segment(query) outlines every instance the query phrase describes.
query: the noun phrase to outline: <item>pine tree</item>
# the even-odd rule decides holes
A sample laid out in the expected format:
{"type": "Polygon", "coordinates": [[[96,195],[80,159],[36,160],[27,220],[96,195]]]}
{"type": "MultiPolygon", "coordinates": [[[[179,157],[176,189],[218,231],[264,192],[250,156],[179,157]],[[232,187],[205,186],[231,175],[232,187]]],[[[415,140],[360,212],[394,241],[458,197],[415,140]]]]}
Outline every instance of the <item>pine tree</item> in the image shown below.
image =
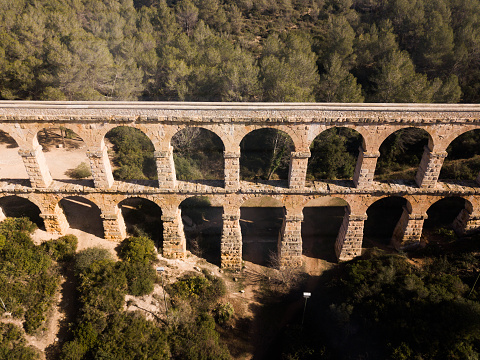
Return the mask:
{"type": "Polygon", "coordinates": [[[266,40],[263,53],[260,61],[261,75],[264,92],[264,101],[298,102],[314,101],[314,91],[319,79],[316,64],[316,58],[311,48],[310,40],[302,34],[292,33],[287,34],[287,36],[284,42],[276,35],[269,36],[266,40]]]}
{"type": "Polygon", "coordinates": [[[355,78],[344,66],[341,59],[341,56],[336,53],[334,53],[328,63],[324,67],[326,72],[320,76],[319,91],[318,90],[317,100],[327,102],[363,102],[364,98],[361,92],[361,86],[357,82],[355,78]]]}

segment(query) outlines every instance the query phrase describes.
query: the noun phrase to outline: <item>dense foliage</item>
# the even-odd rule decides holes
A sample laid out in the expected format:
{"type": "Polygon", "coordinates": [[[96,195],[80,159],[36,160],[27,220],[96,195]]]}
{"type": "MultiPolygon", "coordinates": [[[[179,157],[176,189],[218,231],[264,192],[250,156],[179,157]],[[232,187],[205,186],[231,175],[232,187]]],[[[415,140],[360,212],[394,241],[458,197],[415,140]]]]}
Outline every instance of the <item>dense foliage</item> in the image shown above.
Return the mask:
{"type": "Polygon", "coordinates": [[[173,137],[171,142],[174,149],[174,157],[176,176],[178,180],[224,179],[223,173],[224,169],[223,162],[223,156],[224,146],[220,138],[214,133],[202,128],[186,128],[176,133],[173,137]]]}
{"type": "Polygon", "coordinates": [[[128,359],[230,359],[229,353],[219,341],[219,336],[215,329],[215,322],[211,313],[218,297],[225,293],[221,281],[213,277],[201,277],[185,278],[171,285],[169,293],[172,298],[182,299],[171,303],[167,320],[164,324],[148,320],[139,312],[126,312],[124,309],[126,293],[139,296],[149,294],[153,291],[153,284],[156,278],[153,262],[156,257],[153,242],[147,238],[132,237],[125,240],[118,248],[119,256],[123,261],[115,262],[106,250],[95,248],[83,250],[76,255],[75,266],[81,306],[76,323],[72,327],[73,337],[63,345],[61,358],[70,360],[91,359],[111,359],[115,358],[128,359]],[[195,292],[202,293],[202,302],[191,301],[192,294],[177,290],[185,288],[184,283],[198,283],[203,286],[194,286],[195,292]]]}
{"type": "Polygon", "coordinates": [[[359,149],[362,144],[362,136],[357,132],[348,128],[338,128],[336,127],[325,131],[315,138],[310,147],[311,157],[309,160],[307,172],[307,178],[312,179],[349,179],[353,178],[354,170],[356,165],[359,149]]]}
{"type": "Polygon", "coordinates": [[[26,345],[26,342],[21,329],[12,324],[8,324],[0,323],[0,359],[7,359],[30,360],[36,360],[41,358],[39,351],[33,348],[26,345]]]}
{"type": "Polygon", "coordinates": [[[154,147],[150,139],[141,131],[135,128],[120,126],[109,131],[105,136],[114,146],[113,162],[116,167],[113,172],[114,178],[118,180],[139,179],[156,179],[157,174],[155,161],[153,155],[154,151],[154,147]]]}
{"type": "Polygon", "coordinates": [[[241,178],[245,180],[260,179],[266,180],[277,179],[287,179],[291,152],[294,151],[294,145],[289,135],[281,131],[273,129],[266,128],[253,131],[245,136],[240,145],[241,152],[240,163],[240,172],[241,178]]]}
{"type": "Polygon", "coordinates": [[[480,265],[477,253],[468,253],[459,255],[426,258],[424,267],[416,266],[402,256],[374,256],[345,264],[321,292],[322,298],[311,304],[310,312],[315,314],[307,323],[306,336],[303,341],[287,330],[284,359],[316,359],[321,355],[326,359],[419,359],[475,359],[480,355],[480,300],[478,291],[473,287],[477,273],[471,271],[480,265]]]}
{"type": "MultiPolygon", "coordinates": [[[[7,310],[14,317],[22,320],[26,332],[32,334],[42,325],[46,318],[46,314],[51,308],[59,283],[59,276],[51,256],[45,251],[43,246],[36,246],[31,239],[30,235],[36,227],[32,222],[25,218],[8,218],[0,224],[0,237],[4,245],[0,247],[0,293],[7,310]]],[[[0,307],[1,313],[6,310],[0,307]]]]}
{"type": "Polygon", "coordinates": [[[207,0],[21,0],[15,1],[1,0],[0,8],[0,99],[89,100],[138,100],[274,101],[409,102],[479,102],[479,30],[480,0],[386,0],[267,0],[257,1],[207,0]]]}

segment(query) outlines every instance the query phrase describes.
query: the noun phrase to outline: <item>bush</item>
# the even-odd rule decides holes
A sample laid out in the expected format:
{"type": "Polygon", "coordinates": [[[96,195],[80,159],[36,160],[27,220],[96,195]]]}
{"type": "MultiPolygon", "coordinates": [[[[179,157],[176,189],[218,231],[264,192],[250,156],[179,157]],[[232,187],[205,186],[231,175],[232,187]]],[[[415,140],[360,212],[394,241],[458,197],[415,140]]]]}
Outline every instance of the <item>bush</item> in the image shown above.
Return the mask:
{"type": "Polygon", "coordinates": [[[223,325],[225,324],[233,317],[234,313],[234,309],[232,305],[228,302],[227,303],[221,304],[222,303],[217,304],[217,305],[214,310],[214,315],[215,319],[218,324],[223,325]]]}
{"type": "Polygon", "coordinates": [[[87,269],[94,263],[98,261],[105,260],[113,260],[113,256],[107,249],[99,247],[95,247],[91,248],[88,248],[77,253],[75,257],[75,266],[74,268],[77,275],[84,272],[87,269]]]}
{"type": "Polygon", "coordinates": [[[46,319],[45,311],[46,307],[44,303],[39,303],[35,306],[31,307],[27,310],[25,314],[25,318],[24,327],[27,334],[33,334],[35,330],[39,328],[46,319]]]}
{"type": "Polygon", "coordinates": [[[128,290],[128,294],[136,296],[141,296],[149,294],[153,291],[156,278],[156,272],[152,265],[141,262],[132,263],[126,262],[122,264],[122,268],[125,273],[127,280],[128,290]]]}
{"type": "Polygon", "coordinates": [[[201,276],[185,276],[172,284],[167,286],[167,292],[174,298],[176,297],[180,299],[188,299],[202,311],[208,310],[220,297],[226,295],[226,288],[222,279],[212,276],[208,278],[201,276]]]}
{"type": "Polygon", "coordinates": [[[32,347],[26,346],[26,341],[23,335],[21,330],[16,326],[12,324],[8,324],[0,323],[0,359],[8,359],[31,360],[37,360],[41,358],[39,352],[32,347]]]}
{"type": "Polygon", "coordinates": [[[66,175],[74,179],[81,179],[89,177],[92,175],[90,167],[87,163],[83,162],[73,169],[67,170],[66,175]]]}
{"type": "Polygon", "coordinates": [[[219,342],[219,334],[215,330],[215,322],[212,316],[206,313],[202,313],[192,321],[182,325],[173,332],[169,334],[169,342],[171,346],[172,358],[177,359],[181,359],[200,360],[204,359],[227,360],[231,358],[227,348],[219,342]]]}
{"type": "Polygon", "coordinates": [[[119,247],[119,257],[123,260],[130,262],[137,262],[150,263],[156,259],[156,252],[154,242],[150,239],[146,237],[131,237],[124,240],[119,247]]]}
{"type": "Polygon", "coordinates": [[[24,232],[28,234],[32,234],[38,227],[27,217],[15,218],[8,217],[0,223],[0,234],[4,235],[8,240],[14,232],[24,232]]]}
{"type": "Polygon", "coordinates": [[[113,314],[123,307],[127,286],[127,280],[124,272],[113,260],[99,260],[94,262],[80,274],[80,299],[84,307],[88,309],[89,307],[98,309],[102,312],[109,314],[113,314]]]}
{"type": "Polygon", "coordinates": [[[32,334],[39,328],[46,318],[46,314],[52,302],[59,283],[59,278],[51,258],[40,246],[35,246],[29,234],[36,226],[26,218],[8,218],[1,225],[3,233],[0,237],[5,240],[5,245],[0,254],[0,292],[7,308],[15,317],[20,318],[24,315],[24,326],[27,333],[32,334]]]}
{"type": "Polygon", "coordinates": [[[60,261],[67,261],[73,258],[75,254],[78,243],[78,238],[74,235],[65,235],[55,240],[51,240],[43,243],[42,246],[46,252],[55,260],[60,261]]]}

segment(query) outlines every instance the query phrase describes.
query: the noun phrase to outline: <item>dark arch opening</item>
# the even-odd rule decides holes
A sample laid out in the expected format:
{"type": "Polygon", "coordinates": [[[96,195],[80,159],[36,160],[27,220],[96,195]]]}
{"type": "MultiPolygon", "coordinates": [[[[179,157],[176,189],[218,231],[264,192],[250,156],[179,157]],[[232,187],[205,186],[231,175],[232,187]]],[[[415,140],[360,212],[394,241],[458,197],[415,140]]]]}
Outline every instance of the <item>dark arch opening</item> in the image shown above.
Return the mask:
{"type": "Polygon", "coordinates": [[[389,246],[393,235],[394,230],[400,218],[407,203],[406,199],[399,197],[387,197],[377,201],[370,206],[367,211],[367,219],[364,224],[364,232],[363,247],[368,248],[375,247],[384,248],[389,246]]]}
{"type": "Polygon", "coordinates": [[[221,260],[222,215],[224,210],[220,207],[215,207],[211,205],[210,200],[206,197],[192,197],[184,200],[180,205],[186,241],[186,246],[188,251],[197,256],[203,258],[210,263],[220,266],[221,260]]]}
{"type": "Polygon", "coordinates": [[[118,205],[122,212],[127,232],[131,236],[145,236],[153,240],[158,249],[163,249],[163,223],[161,219],[162,215],[161,208],[153,202],[144,198],[132,197],[121,201],[118,205]]]}
{"type": "Polygon", "coordinates": [[[92,180],[92,175],[89,160],[86,154],[87,148],[85,143],[81,137],[77,135],[74,131],[65,127],[61,126],[52,128],[44,128],[37,133],[37,139],[43,150],[44,155],[50,174],[54,180],[58,180],[70,182],[77,182],[82,179],[92,180]]]}
{"type": "Polygon", "coordinates": [[[183,129],[178,132],[173,136],[171,141],[174,151],[174,157],[176,176],[178,180],[224,180],[224,145],[220,137],[213,132],[202,128],[192,127],[183,129]]]}
{"type": "Polygon", "coordinates": [[[308,258],[324,260],[330,262],[334,262],[337,260],[335,252],[335,243],[347,209],[348,205],[343,199],[327,196],[311,201],[303,210],[304,217],[301,230],[302,238],[303,255],[308,258]]]}
{"type": "Polygon", "coordinates": [[[352,179],[353,177],[360,147],[363,142],[363,138],[361,134],[352,129],[341,127],[333,127],[321,133],[315,138],[310,147],[311,156],[308,162],[307,175],[307,180],[334,179],[352,179]]]}
{"type": "Polygon", "coordinates": [[[459,136],[452,141],[446,150],[448,154],[442,167],[439,177],[440,179],[463,180],[475,180],[480,171],[480,129],[469,131],[459,136]]]}
{"type": "Polygon", "coordinates": [[[61,199],[59,203],[63,210],[70,227],[71,228],[80,230],[98,237],[103,238],[104,234],[103,222],[101,216],[101,211],[96,204],[89,200],[78,196],[72,196],[61,199]]]}
{"type": "Polygon", "coordinates": [[[17,143],[9,134],[5,132],[0,130],[0,178],[8,180],[17,179],[28,179],[28,175],[24,164],[22,158],[18,153],[19,147],[17,143]]]}
{"type": "Polygon", "coordinates": [[[252,131],[243,138],[240,144],[241,155],[240,158],[240,176],[242,180],[283,180],[288,179],[288,175],[291,153],[295,149],[293,141],[287,133],[276,129],[265,128],[252,131]]]}
{"type": "Polygon", "coordinates": [[[154,157],[154,148],[153,144],[146,134],[140,130],[132,127],[124,126],[120,126],[112,129],[105,135],[106,144],[109,150],[110,159],[112,166],[114,180],[153,180],[157,179],[157,174],[156,163],[154,157]]]}
{"type": "Polygon", "coordinates": [[[15,196],[0,197],[0,207],[6,217],[27,217],[41,229],[45,230],[44,222],[40,215],[41,213],[40,209],[34,203],[27,199],[21,197],[15,196]]]}
{"type": "Polygon", "coordinates": [[[466,199],[459,197],[447,197],[433,203],[427,211],[427,219],[425,219],[423,227],[424,232],[424,236],[432,235],[440,229],[453,230],[453,223],[462,210],[466,208],[466,199]]]}
{"type": "Polygon", "coordinates": [[[430,136],[425,130],[417,128],[405,128],[396,131],[386,138],[380,147],[380,154],[375,171],[375,179],[380,180],[392,180],[397,179],[414,180],[417,171],[424,151],[424,147],[429,143],[430,136]]]}
{"type": "Polygon", "coordinates": [[[266,197],[255,198],[248,201],[243,204],[240,210],[240,223],[242,235],[242,256],[243,260],[262,266],[273,266],[278,263],[278,242],[281,235],[282,226],[285,214],[285,209],[281,203],[274,199],[266,197]]]}

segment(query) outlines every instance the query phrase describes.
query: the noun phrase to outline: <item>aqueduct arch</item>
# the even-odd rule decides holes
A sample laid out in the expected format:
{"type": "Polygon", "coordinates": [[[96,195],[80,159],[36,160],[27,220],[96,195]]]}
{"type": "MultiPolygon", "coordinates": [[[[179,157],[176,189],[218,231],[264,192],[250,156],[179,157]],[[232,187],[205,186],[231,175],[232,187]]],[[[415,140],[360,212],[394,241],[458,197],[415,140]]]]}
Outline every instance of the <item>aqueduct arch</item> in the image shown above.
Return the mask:
{"type": "Polygon", "coordinates": [[[382,198],[395,196],[407,200],[392,235],[392,244],[399,249],[418,244],[429,207],[444,197],[458,197],[466,199],[466,205],[456,219],[458,232],[468,232],[480,229],[480,181],[437,181],[448,146],[459,134],[480,128],[480,105],[342,104],[206,103],[110,102],[36,102],[0,101],[0,128],[16,141],[30,183],[7,178],[0,182],[0,197],[18,196],[36,203],[48,232],[61,233],[66,231],[64,214],[58,204],[64,198],[81,197],[98,205],[105,239],[120,240],[126,236],[125,225],[120,204],[126,198],[138,197],[147,199],[160,206],[164,256],[184,258],[186,250],[180,203],[188,197],[208,197],[213,205],[222,209],[220,250],[222,267],[240,268],[242,264],[241,206],[246,200],[270,195],[286,207],[279,238],[279,255],[284,265],[299,265],[302,260],[302,234],[303,210],[312,200],[333,197],[341,198],[348,204],[335,243],[335,252],[338,259],[347,260],[361,254],[365,222],[369,206],[382,198]],[[224,145],[224,187],[207,182],[176,182],[171,139],[176,132],[189,127],[202,127],[218,135],[224,145]],[[257,184],[240,180],[240,142],[251,131],[265,128],[276,129],[289,134],[295,146],[290,158],[287,187],[274,182],[264,181],[257,184]],[[316,181],[312,184],[305,184],[308,161],[311,156],[309,146],[318,134],[335,127],[346,127],[359,132],[363,139],[352,181],[316,181]],[[144,132],[153,143],[158,182],[146,183],[113,180],[104,137],[108,131],[119,126],[134,127],[144,132]],[[51,178],[36,137],[39,129],[60,126],[71,129],[85,141],[94,181],[90,185],[60,182],[51,178]],[[423,129],[430,135],[429,144],[425,147],[414,182],[406,182],[401,179],[379,183],[373,177],[381,143],[393,132],[408,127],[423,129]]]}

